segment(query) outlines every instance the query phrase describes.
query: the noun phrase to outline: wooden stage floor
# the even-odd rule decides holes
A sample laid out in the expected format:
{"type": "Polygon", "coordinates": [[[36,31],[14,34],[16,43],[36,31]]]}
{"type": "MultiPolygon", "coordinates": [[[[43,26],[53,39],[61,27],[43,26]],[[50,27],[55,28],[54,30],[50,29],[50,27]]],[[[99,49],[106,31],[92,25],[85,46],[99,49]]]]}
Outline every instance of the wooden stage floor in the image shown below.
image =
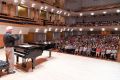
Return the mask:
{"type": "MultiPolygon", "coordinates": [[[[15,74],[11,74],[7,75],[5,74],[0,77],[0,80],[120,80],[120,63],[116,62],[109,61],[96,59],[85,57],[73,55],[65,54],[57,52],[52,52],[52,57],[50,58],[48,58],[48,52],[46,51],[44,51],[43,55],[38,58],[36,62],[37,62],[35,69],[32,71],[30,67],[30,62],[28,63],[28,67],[26,69],[22,68],[20,64],[16,66],[15,70],[16,72],[15,74]]],[[[2,48],[0,51],[0,58],[1,60],[5,60],[4,50],[2,48]]]]}

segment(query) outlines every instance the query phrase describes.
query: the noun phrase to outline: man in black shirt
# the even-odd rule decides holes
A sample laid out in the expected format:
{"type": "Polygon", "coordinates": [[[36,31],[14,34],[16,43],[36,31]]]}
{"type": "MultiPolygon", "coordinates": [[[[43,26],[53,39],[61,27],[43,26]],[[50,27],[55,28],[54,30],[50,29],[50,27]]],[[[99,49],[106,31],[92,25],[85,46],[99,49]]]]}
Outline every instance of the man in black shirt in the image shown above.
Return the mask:
{"type": "Polygon", "coordinates": [[[13,27],[10,26],[6,28],[6,33],[5,33],[3,38],[5,49],[6,55],[6,59],[9,65],[9,73],[15,73],[14,68],[14,47],[13,49],[16,39],[12,34],[13,28],[13,27]]]}

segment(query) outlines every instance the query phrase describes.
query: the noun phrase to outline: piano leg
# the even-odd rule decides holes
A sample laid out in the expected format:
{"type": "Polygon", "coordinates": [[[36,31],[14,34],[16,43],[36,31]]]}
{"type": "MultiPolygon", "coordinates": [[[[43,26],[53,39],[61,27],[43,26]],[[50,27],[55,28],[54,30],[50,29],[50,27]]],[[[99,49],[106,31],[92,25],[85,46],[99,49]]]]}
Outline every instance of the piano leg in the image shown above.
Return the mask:
{"type": "Polygon", "coordinates": [[[36,68],[35,67],[35,59],[32,59],[32,69],[36,68]]]}
{"type": "Polygon", "coordinates": [[[19,58],[16,54],[16,64],[18,64],[19,60],[19,58]]]}
{"type": "Polygon", "coordinates": [[[51,57],[51,50],[49,50],[49,57],[51,57]]]}
{"type": "Polygon", "coordinates": [[[26,59],[22,58],[22,67],[26,68],[26,59]]]}

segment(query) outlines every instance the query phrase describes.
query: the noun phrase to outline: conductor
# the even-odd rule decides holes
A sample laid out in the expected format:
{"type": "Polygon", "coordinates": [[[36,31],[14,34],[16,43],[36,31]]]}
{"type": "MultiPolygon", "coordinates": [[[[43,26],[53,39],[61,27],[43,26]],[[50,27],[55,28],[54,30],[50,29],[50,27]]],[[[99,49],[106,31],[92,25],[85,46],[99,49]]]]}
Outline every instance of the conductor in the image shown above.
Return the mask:
{"type": "Polygon", "coordinates": [[[14,48],[13,48],[16,40],[19,40],[17,38],[12,35],[13,29],[14,28],[10,26],[6,28],[6,32],[3,37],[4,44],[5,48],[6,57],[6,61],[7,61],[9,65],[9,69],[8,71],[11,75],[11,73],[15,73],[14,68],[14,48]]]}

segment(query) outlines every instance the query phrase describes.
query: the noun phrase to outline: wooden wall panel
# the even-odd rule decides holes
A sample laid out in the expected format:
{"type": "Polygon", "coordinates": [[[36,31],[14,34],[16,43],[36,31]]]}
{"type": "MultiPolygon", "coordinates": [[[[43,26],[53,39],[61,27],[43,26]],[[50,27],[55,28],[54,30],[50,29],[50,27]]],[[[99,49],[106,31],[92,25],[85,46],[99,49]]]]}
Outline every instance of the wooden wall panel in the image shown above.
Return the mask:
{"type": "Polygon", "coordinates": [[[34,42],[35,34],[36,33],[31,33],[33,32],[26,34],[24,36],[24,42],[26,43],[30,42],[34,42]]]}
{"type": "Polygon", "coordinates": [[[6,3],[2,3],[2,13],[7,14],[8,14],[8,5],[6,3]]]}
{"type": "Polygon", "coordinates": [[[16,6],[11,4],[9,6],[9,15],[12,16],[16,16],[16,6]]]}
{"type": "Polygon", "coordinates": [[[0,36],[0,48],[3,47],[4,47],[3,39],[3,35],[1,33],[0,36]]]}
{"type": "Polygon", "coordinates": [[[52,41],[53,39],[53,32],[52,31],[48,31],[46,34],[46,41],[52,41]]]}
{"type": "Polygon", "coordinates": [[[35,10],[32,8],[31,7],[30,14],[30,18],[33,19],[35,18],[35,10]]]}
{"type": "Polygon", "coordinates": [[[24,17],[28,17],[28,8],[27,7],[19,6],[18,7],[18,16],[24,17]]]}
{"type": "Polygon", "coordinates": [[[35,20],[38,21],[39,17],[39,10],[36,10],[35,13],[35,20]]]}
{"type": "Polygon", "coordinates": [[[60,35],[63,40],[65,36],[65,32],[61,32],[60,35]]]}

